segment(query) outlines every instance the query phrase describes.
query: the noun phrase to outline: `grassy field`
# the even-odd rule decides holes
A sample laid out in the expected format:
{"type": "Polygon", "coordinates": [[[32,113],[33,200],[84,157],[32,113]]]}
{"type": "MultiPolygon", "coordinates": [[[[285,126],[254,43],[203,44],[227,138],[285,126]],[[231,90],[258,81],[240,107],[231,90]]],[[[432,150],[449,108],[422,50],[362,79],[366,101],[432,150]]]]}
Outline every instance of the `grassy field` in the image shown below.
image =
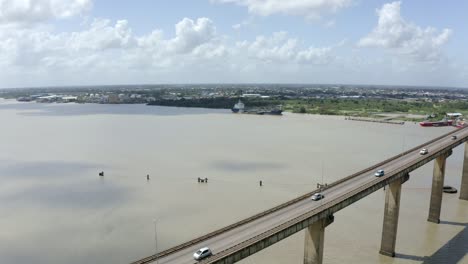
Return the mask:
{"type": "Polygon", "coordinates": [[[420,121],[430,114],[435,114],[434,119],[441,119],[448,112],[459,112],[465,115],[468,114],[468,102],[461,100],[439,101],[428,102],[423,100],[417,101],[410,101],[386,99],[310,99],[306,100],[287,100],[283,103],[285,111],[290,111],[296,113],[306,113],[332,115],[345,115],[378,118],[389,118],[383,113],[395,113],[393,119],[409,121],[420,121]]]}

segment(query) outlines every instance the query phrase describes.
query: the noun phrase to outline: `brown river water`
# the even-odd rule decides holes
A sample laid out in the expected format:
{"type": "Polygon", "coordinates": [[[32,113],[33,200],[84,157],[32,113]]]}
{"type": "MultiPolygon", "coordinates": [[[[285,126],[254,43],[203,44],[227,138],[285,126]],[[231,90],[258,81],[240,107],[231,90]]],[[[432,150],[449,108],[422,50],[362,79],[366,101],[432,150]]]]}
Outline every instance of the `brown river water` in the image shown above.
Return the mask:
{"type": "MultiPolygon", "coordinates": [[[[157,250],[162,250],[222,227],[315,189],[317,182],[330,183],[449,131],[454,128],[423,128],[415,124],[396,125],[350,121],[338,116],[303,115],[286,113],[282,116],[233,115],[229,110],[175,108],[139,105],[55,104],[20,103],[0,98],[0,264],[108,263],[125,264],[156,252],[155,229],[157,233],[157,250]],[[208,184],[198,184],[197,177],[209,179],[208,184]],[[104,171],[105,177],[98,177],[99,171],[104,171]],[[261,179],[264,187],[258,186],[261,179]]],[[[384,191],[378,191],[337,213],[333,224],[326,228],[324,263],[468,263],[468,202],[459,200],[457,194],[444,194],[441,218],[442,223],[438,225],[427,222],[433,163],[429,163],[411,174],[411,178],[403,187],[395,259],[379,255],[384,205],[384,191]]],[[[302,263],[304,235],[302,231],[240,262],[252,264],[275,263],[302,263]]],[[[447,161],[445,183],[459,189],[464,148],[460,145],[447,161]]]]}

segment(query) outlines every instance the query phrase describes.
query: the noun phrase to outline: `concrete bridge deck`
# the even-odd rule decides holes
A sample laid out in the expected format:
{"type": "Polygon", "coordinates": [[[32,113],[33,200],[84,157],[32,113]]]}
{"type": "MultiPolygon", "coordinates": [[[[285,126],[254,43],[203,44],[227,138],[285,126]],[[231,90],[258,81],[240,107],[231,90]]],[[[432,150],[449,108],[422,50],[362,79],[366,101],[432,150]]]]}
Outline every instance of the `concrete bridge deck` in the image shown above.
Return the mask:
{"type": "Polygon", "coordinates": [[[331,184],[322,192],[326,197],[319,201],[313,201],[308,198],[317,190],[272,209],[223,229],[214,232],[162,252],[157,255],[150,256],[132,263],[136,264],[157,262],[163,264],[178,263],[182,264],[189,263],[196,263],[192,256],[195,251],[206,246],[212,250],[214,255],[199,263],[233,263],[265,248],[319,221],[325,221],[329,224],[333,219],[334,213],[385,186],[395,182],[402,183],[408,179],[408,173],[441,156],[447,157],[452,149],[468,140],[468,128],[463,128],[451,132],[373,166],[331,184]],[[375,169],[385,169],[385,177],[374,177],[375,169]],[[427,148],[430,152],[426,155],[419,155],[420,148],[427,148]],[[456,135],[458,139],[452,140],[451,135],[456,135]]]}

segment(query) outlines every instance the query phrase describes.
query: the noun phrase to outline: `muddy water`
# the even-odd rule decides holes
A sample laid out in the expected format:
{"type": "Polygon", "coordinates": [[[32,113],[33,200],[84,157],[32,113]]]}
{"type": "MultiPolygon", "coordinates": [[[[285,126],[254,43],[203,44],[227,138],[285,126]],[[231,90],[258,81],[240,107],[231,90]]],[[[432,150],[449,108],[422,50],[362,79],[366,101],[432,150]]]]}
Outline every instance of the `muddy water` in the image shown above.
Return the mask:
{"type": "MultiPolygon", "coordinates": [[[[221,110],[152,107],[140,105],[96,105],[19,103],[3,100],[0,105],[0,263],[127,263],[155,252],[155,228],[159,251],[241,219],[314,189],[317,183],[334,181],[451,130],[451,128],[421,128],[415,124],[395,125],[347,121],[340,117],[286,114],[280,117],[272,116],[237,115],[221,110]],[[198,184],[197,177],[210,179],[208,184],[198,184]],[[105,171],[105,177],[98,177],[99,171],[105,171]],[[262,179],[264,187],[257,186],[262,179]]],[[[444,195],[441,225],[435,225],[427,222],[432,170],[432,162],[411,174],[411,179],[403,187],[397,245],[397,259],[379,255],[384,199],[384,191],[379,191],[336,214],[335,221],[326,231],[325,263],[468,263],[468,202],[457,199],[457,195],[444,195]]],[[[302,263],[304,233],[299,233],[247,259],[242,263],[302,263]]],[[[460,146],[447,161],[446,183],[459,189],[463,151],[460,146]]]]}

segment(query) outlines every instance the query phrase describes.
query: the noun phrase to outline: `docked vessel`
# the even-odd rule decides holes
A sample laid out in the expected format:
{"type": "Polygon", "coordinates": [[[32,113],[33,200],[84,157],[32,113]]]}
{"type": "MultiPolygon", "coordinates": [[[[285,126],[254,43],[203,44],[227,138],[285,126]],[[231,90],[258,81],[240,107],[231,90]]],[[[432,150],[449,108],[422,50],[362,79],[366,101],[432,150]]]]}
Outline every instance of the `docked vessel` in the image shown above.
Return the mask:
{"type": "Polygon", "coordinates": [[[467,126],[468,126],[468,124],[464,121],[466,120],[457,120],[457,122],[455,124],[456,127],[459,128],[463,128],[467,126]]]}
{"type": "Polygon", "coordinates": [[[245,105],[242,103],[240,99],[239,99],[238,103],[236,103],[232,109],[231,108],[232,112],[236,113],[243,112],[244,110],[245,105]]]}
{"type": "Polygon", "coordinates": [[[235,104],[231,110],[235,113],[253,114],[262,115],[282,115],[282,105],[277,106],[273,108],[268,109],[266,108],[245,108],[244,102],[243,104],[241,100],[240,100],[235,104]]]}
{"type": "Polygon", "coordinates": [[[418,123],[421,125],[419,126],[427,127],[434,126],[432,127],[445,126],[451,126],[453,124],[453,120],[443,120],[439,121],[425,121],[418,123]]]}

